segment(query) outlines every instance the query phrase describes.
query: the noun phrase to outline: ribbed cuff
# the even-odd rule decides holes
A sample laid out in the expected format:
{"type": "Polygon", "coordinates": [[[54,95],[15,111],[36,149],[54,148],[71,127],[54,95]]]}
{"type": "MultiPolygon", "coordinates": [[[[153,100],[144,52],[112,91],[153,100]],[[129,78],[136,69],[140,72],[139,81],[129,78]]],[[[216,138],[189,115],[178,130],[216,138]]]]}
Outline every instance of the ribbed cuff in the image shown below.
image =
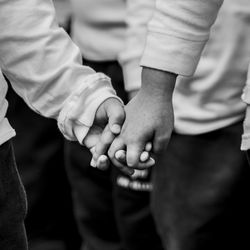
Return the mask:
{"type": "Polygon", "coordinates": [[[245,104],[250,104],[250,83],[248,84],[246,84],[244,88],[243,93],[241,97],[243,102],[247,103],[245,104]]]}
{"type": "Polygon", "coordinates": [[[244,131],[242,136],[241,149],[242,150],[246,150],[250,149],[250,105],[248,105],[246,109],[246,113],[245,118],[243,125],[243,131],[244,131]]]}
{"type": "Polygon", "coordinates": [[[137,90],[139,90],[141,86],[141,75],[142,69],[139,64],[141,62],[138,60],[133,60],[133,61],[123,64],[122,69],[123,67],[123,72],[125,85],[125,89],[127,92],[137,90]]]}
{"type": "Polygon", "coordinates": [[[141,62],[141,66],[144,66],[174,73],[180,75],[187,76],[191,76],[194,74],[206,41],[192,41],[168,35],[150,31],[148,34],[146,45],[141,62]]]}
{"type": "Polygon", "coordinates": [[[109,98],[116,98],[122,103],[121,99],[117,97],[115,91],[112,87],[110,80],[108,77],[101,73],[97,73],[89,76],[84,79],[85,83],[78,87],[71,95],[66,101],[59,115],[58,120],[58,126],[60,130],[67,139],[73,141],[77,140],[81,145],[83,141],[94,121],[96,112],[99,107],[103,102],[109,98]]]}

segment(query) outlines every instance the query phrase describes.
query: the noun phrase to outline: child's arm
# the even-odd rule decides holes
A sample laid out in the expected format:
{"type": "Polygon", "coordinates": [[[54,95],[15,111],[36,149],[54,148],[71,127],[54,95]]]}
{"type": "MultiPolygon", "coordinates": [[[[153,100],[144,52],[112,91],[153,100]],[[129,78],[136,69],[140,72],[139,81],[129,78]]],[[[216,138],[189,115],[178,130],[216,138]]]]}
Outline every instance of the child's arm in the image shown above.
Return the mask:
{"type": "MultiPolygon", "coordinates": [[[[51,0],[0,0],[0,67],[11,83],[16,92],[25,100],[29,107],[44,116],[49,117],[57,118],[59,128],[66,138],[70,140],[77,140],[81,143],[88,132],[90,127],[96,122],[95,115],[98,107],[102,107],[108,98],[113,99],[108,103],[112,102],[114,106],[118,106],[122,108],[122,104],[115,94],[108,77],[91,69],[92,68],[82,66],[80,50],[73,43],[63,29],[59,28],[55,20],[55,12],[51,0]]],[[[110,118],[103,116],[105,123],[110,118]]],[[[124,117],[124,112],[117,115],[124,117]]],[[[110,110],[107,104],[104,109],[110,110]]]]}

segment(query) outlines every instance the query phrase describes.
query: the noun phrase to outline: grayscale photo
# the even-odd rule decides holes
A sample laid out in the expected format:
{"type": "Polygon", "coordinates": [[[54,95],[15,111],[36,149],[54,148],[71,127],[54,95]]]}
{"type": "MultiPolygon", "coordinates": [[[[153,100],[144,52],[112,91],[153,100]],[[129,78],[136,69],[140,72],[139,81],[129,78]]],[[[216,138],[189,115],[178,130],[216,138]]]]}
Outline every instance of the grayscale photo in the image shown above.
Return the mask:
{"type": "Polygon", "coordinates": [[[0,0],[0,250],[250,250],[249,232],[250,218],[250,0],[0,0]]]}

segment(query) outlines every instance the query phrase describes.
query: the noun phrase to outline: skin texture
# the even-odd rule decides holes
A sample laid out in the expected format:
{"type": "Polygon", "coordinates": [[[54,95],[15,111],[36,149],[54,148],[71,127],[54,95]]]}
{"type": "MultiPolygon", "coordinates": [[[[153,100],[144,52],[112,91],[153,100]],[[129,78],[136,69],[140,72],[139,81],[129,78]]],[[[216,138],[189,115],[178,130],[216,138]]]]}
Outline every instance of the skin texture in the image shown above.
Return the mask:
{"type": "MultiPolygon", "coordinates": [[[[144,68],[142,72],[142,86],[136,95],[128,104],[125,108],[126,118],[124,114],[123,119],[119,115],[119,119],[111,117],[112,112],[122,112],[118,109],[109,111],[109,124],[104,128],[96,123],[92,128],[87,139],[91,138],[93,142],[89,146],[93,155],[92,165],[104,170],[109,166],[109,159],[105,155],[108,149],[108,155],[113,164],[126,174],[132,175],[135,169],[145,169],[151,167],[156,162],[146,153],[152,150],[154,154],[160,154],[166,147],[170,139],[174,124],[174,116],[172,102],[172,96],[176,80],[175,74],[154,69],[144,68]],[[145,150],[148,146],[151,141],[154,147],[150,146],[150,150],[145,150]],[[124,122],[120,133],[120,125],[125,118],[124,122]]],[[[100,121],[103,121],[103,111],[100,121]]]]}
{"type": "Polygon", "coordinates": [[[149,68],[144,68],[142,72],[142,86],[138,93],[128,104],[125,108],[126,116],[125,122],[124,122],[121,133],[113,141],[108,151],[109,157],[114,164],[123,171],[126,166],[116,159],[115,155],[118,150],[126,150],[126,162],[127,164],[126,169],[135,169],[139,168],[140,157],[144,150],[147,142],[152,142],[153,146],[153,153],[158,154],[163,150],[164,150],[168,143],[174,126],[174,118],[172,102],[172,96],[176,80],[176,75],[171,73],[149,68]]]}
{"type": "Polygon", "coordinates": [[[123,104],[121,102],[114,98],[109,98],[103,102],[97,110],[94,122],[87,135],[83,141],[83,144],[90,150],[92,154],[94,154],[96,145],[98,144],[102,137],[106,135],[107,128],[109,132],[109,134],[113,137],[110,139],[114,139],[116,135],[120,133],[125,117],[125,113],[123,104]]]}

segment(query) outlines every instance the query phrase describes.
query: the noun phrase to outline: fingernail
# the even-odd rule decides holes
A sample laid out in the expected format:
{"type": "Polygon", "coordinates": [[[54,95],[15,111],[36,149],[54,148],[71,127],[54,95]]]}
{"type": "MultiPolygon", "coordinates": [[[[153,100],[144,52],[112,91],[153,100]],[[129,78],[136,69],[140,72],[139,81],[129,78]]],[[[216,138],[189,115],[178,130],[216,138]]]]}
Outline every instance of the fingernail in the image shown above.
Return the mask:
{"type": "Polygon", "coordinates": [[[121,126],[117,124],[113,124],[115,125],[112,125],[111,129],[112,133],[117,134],[119,134],[121,131],[121,126]]]}
{"type": "Polygon", "coordinates": [[[107,156],[105,155],[101,155],[98,160],[102,163],[106,162],[107,158],[107,156]]]}
{"type": "Polygon", "coordinates": [[[145,150],[149,152],[152,150],[152,143],[150,142],[148,142],[145,147],[145,150]]]}
{"type": "Polygon", "coordinates": [[[133,164],[129,162],[127,162],[127,166],[131,168],[133,167],[133,164]]]}
{"type": "Polygon", "coordinates": [[[115,154],[115,158],[118,160],[122,159],[123,153],[121,150],[117,151],[115,154]]]}
{"type": "Polygon", "coordinates": [[[95,169],[96,167],[96,162],[92,157],[91,163],[90,161],[90,166],[94,167],[95,169]]]}
{"type": "Polygon", "coordinates": [[[140,161],[143,162],[147,161],[149,157],[149,153],[146,151],[142,152],[142,153],[140,157],[140,161]]]}
{"type": "Polygon", "coordinates": [[[151,156],[150,159],[148,160],[150,160],[152,165],[155,165],[155,161],[151,156]]]}
{"type": "Polygon", "coordinates": [[[93,155],[95,152],[95,147],[91,147],[93,148],[90,148],[90,151],[93,155]]]}

